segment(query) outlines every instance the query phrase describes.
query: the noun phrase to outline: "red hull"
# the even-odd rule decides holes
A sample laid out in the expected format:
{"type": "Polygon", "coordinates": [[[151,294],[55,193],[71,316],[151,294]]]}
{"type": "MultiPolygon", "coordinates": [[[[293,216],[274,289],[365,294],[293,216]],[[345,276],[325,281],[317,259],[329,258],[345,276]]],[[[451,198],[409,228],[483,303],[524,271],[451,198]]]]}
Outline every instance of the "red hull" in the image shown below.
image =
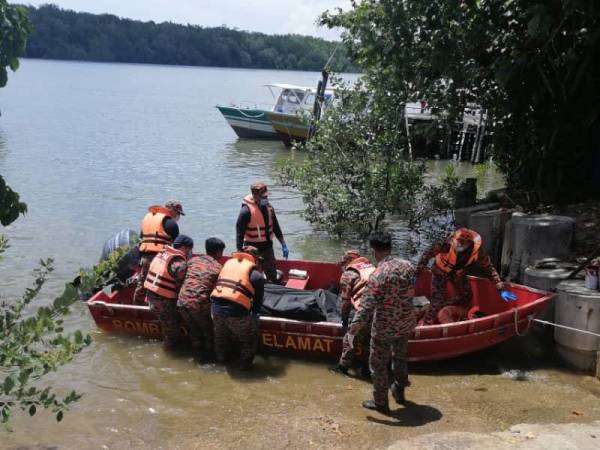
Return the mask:
{"type": "MultiPolygon", "coordinates": [[[[418,327],[409,343],[409,361],[432,361],[446,359],[488,348],[514,336],[516,329],[523,333],[533,317],[542,311],[553,298],[553,294],[514,284],[509,285],[509,289],[518,296],[518,301],[506,303],[499,296],[493,284],[487,280],[471,277],[470,281],[473,292],[473,303],[486,313],[486,317],[450,324],[418,327]]],[[[308,357],[317,357],[336,360],[341,352],[343,332],[340,324],[328,322],[313,323],[272,317],[260,317],[259,352],[267,354],[284,354],[308,357]]],[[[120,332],[157,339],[161,338],[160,325],[156,317],[147,306],[137,306],[123,303],[131,300],[132,290],[126,290],[108,295],[101,291],[86,302],[98,327],[110,332],[120,332]]],[[[278,267],[286,274],[291,269],[307,270],[310,275],[306,289],[325,288],[339,281],[340,269],[336,264],[307,261],[278,261],[278,267]]],[[[430,275],[426,273],[417,282],[416,295],[430,296],[430,275]]]]}

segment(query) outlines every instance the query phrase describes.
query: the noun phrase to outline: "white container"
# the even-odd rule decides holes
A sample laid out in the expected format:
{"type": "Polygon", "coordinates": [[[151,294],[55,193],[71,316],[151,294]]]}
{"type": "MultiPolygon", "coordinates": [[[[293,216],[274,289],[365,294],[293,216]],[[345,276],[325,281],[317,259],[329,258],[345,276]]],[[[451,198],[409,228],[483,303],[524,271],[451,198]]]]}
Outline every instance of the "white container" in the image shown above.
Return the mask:
{"type": "Polygon", "coordinates": [[[596,268],[586,268],[585,283],[585,287],[588,289],[597,290],[598,288],[598,272],[596,268]]]}

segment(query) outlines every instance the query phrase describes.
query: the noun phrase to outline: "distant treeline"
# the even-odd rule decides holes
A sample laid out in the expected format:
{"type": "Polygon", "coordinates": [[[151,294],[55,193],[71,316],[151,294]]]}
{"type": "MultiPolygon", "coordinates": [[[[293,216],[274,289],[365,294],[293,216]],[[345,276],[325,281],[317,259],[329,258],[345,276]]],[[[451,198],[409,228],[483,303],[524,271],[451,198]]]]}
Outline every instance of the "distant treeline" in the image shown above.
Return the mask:
{"type": "MultiPolygon", "coordinates": [[[[142,22],[104,14],[98,15],[64,10],[52,5],[45,5],[38,8],[27,6],[33,29],[24,56],[34,58],[94,61],[230,67],[299,70],[321,70],[336,47],[336,43],[312,37],[296,35],[268,35],[261,33],[240,31],[224,27],[208,28],[198,26],[169,23],[142,22]]],[[[344,47],[340,45],[331,63],[333,71],[356,71],[357,67],[348,59],[344,47]]]]}

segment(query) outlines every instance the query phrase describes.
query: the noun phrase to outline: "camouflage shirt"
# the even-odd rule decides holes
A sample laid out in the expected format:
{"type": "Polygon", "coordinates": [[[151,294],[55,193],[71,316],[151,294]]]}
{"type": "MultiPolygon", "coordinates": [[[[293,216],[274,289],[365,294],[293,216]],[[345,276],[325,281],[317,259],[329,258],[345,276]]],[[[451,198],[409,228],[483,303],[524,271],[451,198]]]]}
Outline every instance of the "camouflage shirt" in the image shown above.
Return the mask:
{"type": "Polygon", "coordinates": [[[343,320],[347,320],[352,309],[351,299],[354,287],[359,280],[360,282],[360,277],[359,273],[355,270],[344,270],[340,279],[340,300],[341,316],[343,320]]]}
{"type": "Polygon", "coordinates": [[[382,338],[393,338],[412,333],[416,325],[416,319],[413,308],[412,301],[414,290],[415,269],[410,262],[393,256],[388,256],[378,263],[376,270],[371,276],[367,285],[367,291],[363,298],[361,305],[362,307],[354,320],[368,325],[372,319],[371,333],[373,337],[382,338]]]}
{"type": "MultiPolygon", "coordinates": [[[[421,257],[417,266],[419,272],[426,267],[431,259],[436,257],[439,253],[449,253],[451,246],[451,241],[452,237],[451,236],[444,241],[436,243],[427,250],[421,257]]],[[[497,284],[501,282],[501,279],[488,256],[480,250],[479,253],[478,258],[475,262],[479,267],[489,274],[490,279],[493,283],[497,284]]]]}
{"type": "Polygon", "coordinates": [[[187,263],[188,268],[184,283],[179,293],[178,302],[178,306],[182,306],[190,308],[196,308],[210,305],[210,295],[216,284],[222,265],[212,257],[208,255],[201,254],[192,256],[187,263]]]}

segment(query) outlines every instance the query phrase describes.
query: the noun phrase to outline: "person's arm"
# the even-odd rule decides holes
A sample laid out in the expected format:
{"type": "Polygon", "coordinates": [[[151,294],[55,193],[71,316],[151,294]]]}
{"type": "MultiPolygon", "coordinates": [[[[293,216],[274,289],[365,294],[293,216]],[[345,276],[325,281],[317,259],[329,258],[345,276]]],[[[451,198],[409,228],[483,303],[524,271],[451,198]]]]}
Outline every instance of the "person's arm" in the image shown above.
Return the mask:
{"type": "Polygon", "coordinates": [[[285,240],[281,229],[276,215],[274,210],[272,210],[273,226],[273,233],[274,233],[276,237],[282,245],[285,244],[285,240]]]}
{"type": "Polygon", "coordinates": [[[163,222],[163,226],[166,232],[171,238],[173,240],[175,240],[179,235],[179,228],[177,222],[171,218],[167,217],[163,222]]]}
{"type": "Polygon", "coordinates": [[[440,253],[447,251],[447,244],[444,240],[444,242],[438,242],[429,247],[422,255],[417,265],[416,269],[418,273],[422,272],[427,266],[430,260],[435,257],[440,253]]]}
{"type": "Polygon", "coordinates": [[[360,275],[356,271],[350,270],[346,270],[342,275],[340,279],[340,304],[342,324],[345,327],[347,327],[350,313],[352,309],[351,299],[351,295],[354,284],[360,279],[360,275]]]}
{"type": "Polygon", "coordinates": [[[362,299],[361,300],[360,308],[353,321],[353,325],[351,331],[352,334],[356,334],[356,332],[371,322],[378,300],[382,295],[382,276],[384,276],[377,271],[372,274],[367,283],[366,289],[362,299]]]}
{"type": "Polygon", "coordinates": [[[177,258],[170,264],[169,271],[175,280],[175,283],[178,289],[180,289],[185,279],[187,268],[187,263],[184,259],[177,258]]]}
{"type": "Polygon", "coordinates": [[[251,283],[254,288],[255,292],[252,307],[252,312],[256,315],[260,314],[261,309],[264,297],[264,287],[265,281],[264,277],[262,273],[255,269],[251,273],[250,279],[251,283]]]}
{"type": "Polygon", "coordinates": [[[251,216],[249,208],[245,205],[242,205],[236,224],[236,247],[238,251],[241,251],[244,241],[244,237],[246,229],[251,220],[251,216]]]}
{"type": "Polygon", "coordinates": [[[488,255],[487,255],[480,251],[477,262],[481,268],[489,274],[490,279],[496,286],[499,290],[503,287],[503,283],[498,273],[492,263],[488,255]]]}

